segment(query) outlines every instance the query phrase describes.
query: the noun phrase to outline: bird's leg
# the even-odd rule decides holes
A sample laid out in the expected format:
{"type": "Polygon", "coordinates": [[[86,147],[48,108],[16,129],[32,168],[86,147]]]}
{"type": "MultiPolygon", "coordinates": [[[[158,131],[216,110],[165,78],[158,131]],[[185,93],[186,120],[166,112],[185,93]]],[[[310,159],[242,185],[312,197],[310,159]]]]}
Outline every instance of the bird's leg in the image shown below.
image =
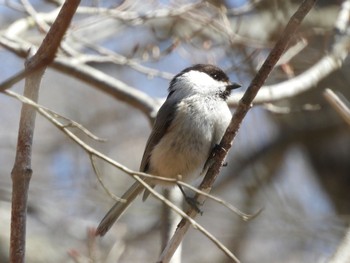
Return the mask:
{"type": "Polygon", "coordinates": [[[183,187],[179,184],[176,185],[179,187],[179,188],[184,197],[187,204],[191,207],[198,213],[201,215],[204,213],[199,209],[198,205],[203,205],[197,201],[194,197],[189,197],[185,192],[183,189],[183,187]]]}
{"type": "MultiPolygon", "coordinates": [[[[218,144],[215,144],[215,145],[212,150],[203,168],[202,174],[204,174],[213,163],[214,157],[221,151],[225,151],[226,153],[226,150],[218,144]]],[[[224,162],[223,165],[223,167],[225,167],[227,166],[227,162],[224,162]]]]}

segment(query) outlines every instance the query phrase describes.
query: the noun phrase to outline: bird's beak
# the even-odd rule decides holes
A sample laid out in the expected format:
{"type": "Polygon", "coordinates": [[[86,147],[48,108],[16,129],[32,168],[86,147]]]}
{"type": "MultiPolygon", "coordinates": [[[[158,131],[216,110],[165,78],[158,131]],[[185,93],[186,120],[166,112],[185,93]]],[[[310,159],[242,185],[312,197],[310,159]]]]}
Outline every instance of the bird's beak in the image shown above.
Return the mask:
{"type": "Polygon", "coordinates": [[[231,90],[236,89],[241,87],[241,85],[237,83],[233,82],[231,83],[230,81],[226,87],[227,90],[231,90]]]}

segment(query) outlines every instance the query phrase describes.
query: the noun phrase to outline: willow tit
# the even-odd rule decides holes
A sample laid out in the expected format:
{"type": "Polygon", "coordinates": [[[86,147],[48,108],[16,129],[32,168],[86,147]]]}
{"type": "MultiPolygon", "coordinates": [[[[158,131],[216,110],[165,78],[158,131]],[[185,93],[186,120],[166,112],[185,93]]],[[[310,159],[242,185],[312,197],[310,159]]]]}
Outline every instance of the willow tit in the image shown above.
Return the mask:
{"type": "MultiPolygon", "coordinates": [[[[168,89],[169,93],[166,100],[159,110],[151,133],[146,145],[139,171],[158,176],[177,179],[180,175],[182,180],[187,182],[194,178],[206,173],[207,168],[205,164],[212,150],[220,141],[231,119],[232,115],[226,102],[231,90],[240,87],[239,84],[230,82],[228,76],[218,67],[207,64],[197,64],[182,71],[173,78],[168,89]]],[[[109,211],[102,220],[97,229],[96,235],[103,236],[133,201],[145,188],[136,181],[122,196],[125,202],[117,202],[109,211]]],[[[145,179],[152,187],[156,184],[169,185],[165,181],[145,179]]]]}

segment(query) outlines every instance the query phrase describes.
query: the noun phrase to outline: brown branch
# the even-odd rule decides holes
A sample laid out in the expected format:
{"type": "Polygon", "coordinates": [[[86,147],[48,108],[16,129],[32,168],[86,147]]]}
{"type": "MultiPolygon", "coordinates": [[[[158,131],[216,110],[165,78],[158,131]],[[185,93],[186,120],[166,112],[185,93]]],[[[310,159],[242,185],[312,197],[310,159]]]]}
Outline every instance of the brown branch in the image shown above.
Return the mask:
{"type": "MultiPolygon", "coordinates": [[[[19,128],[16,155],[14,166],[11,173],[13,186],[12,187],[12,199],[11,222],[10,253],[10,262],[24,262],[25,248],[26,220],[27,200],[29,184],[32,175],[31,162],[32,142],[34,130],[36,113],[35,110],[27,105],[22,106],[19,128]]],[[[37,71],[37,72],[26,78],[25,85],[24,95],[37,102],[40,83],[43,71],[37,71]]]]}
{"type": "MultiPolygon", "coordinates": [[[[253,80],[242,98],[239,102],[238,106],[227,129],[225,134],[220,143],[221,149],[215,151],[214,153],[213,162],[199,188],[203,191],[209,192],[220,171],[225,157],[231,146],[240,126],[260,88],[263,84],[279,59],[290,41],[301,22],[314,5],[317,0],[305,0],[289,21],[284,31],[259,71],[253,80]]],[[[162,263],[169,262],[172,256],[181,242],[190,225],[188,220],[183,219],[180,223],[175,233],[165,249],[163,251],[158,261],[162,263]]],[[[197,211],[194,209],[190,209],[187,213],[189,217],[193,218],[197,215],[197,211]]],[[[196,200],[200,203],[204,202],[206,198],[202,196],[196,195],[196,200]]]]}
{"type": "MultiPolygon", "coordinates": [[[[29,185],[32,173],[31,164],[32,144],[35,124],[36,110],[28,105],[23,103],[21,113],[15,162],[11,173],[13,185],[12,190],[11,236],[10,239],[10,262],[19,263],[25,261],[26,214],[27,206],[27,201],[29,185]]],[[[69,25],[74,13],[80,2],[79,0],[67,0],[63,6],[56,20],[48,33],[44,39],[39,49],[35,55],[26,61],[25,66],[26,77],[25,84],[24,95],[34,101],[38,101],[39,90],[41,79],[47,65],[53,61],[60,42],[69,25]]]]}

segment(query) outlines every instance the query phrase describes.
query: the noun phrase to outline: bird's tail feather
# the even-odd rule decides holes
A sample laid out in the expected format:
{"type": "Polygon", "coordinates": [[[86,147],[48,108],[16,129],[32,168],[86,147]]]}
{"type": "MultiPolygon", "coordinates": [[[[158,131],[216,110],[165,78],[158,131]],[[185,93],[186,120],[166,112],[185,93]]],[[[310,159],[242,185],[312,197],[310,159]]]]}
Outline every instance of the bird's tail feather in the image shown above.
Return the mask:
{"type": "Polygon", "coordinates": [[[97,228],[96,233],[96,235],[104,236],[115,222],[116,222],[123,213],[129,206],[133,201],[144,189],[143,185],[136,181],[123,195],[120,199],[125,200],[125,202],[119,201],[115,203],[102,220],[97,228]]]}

